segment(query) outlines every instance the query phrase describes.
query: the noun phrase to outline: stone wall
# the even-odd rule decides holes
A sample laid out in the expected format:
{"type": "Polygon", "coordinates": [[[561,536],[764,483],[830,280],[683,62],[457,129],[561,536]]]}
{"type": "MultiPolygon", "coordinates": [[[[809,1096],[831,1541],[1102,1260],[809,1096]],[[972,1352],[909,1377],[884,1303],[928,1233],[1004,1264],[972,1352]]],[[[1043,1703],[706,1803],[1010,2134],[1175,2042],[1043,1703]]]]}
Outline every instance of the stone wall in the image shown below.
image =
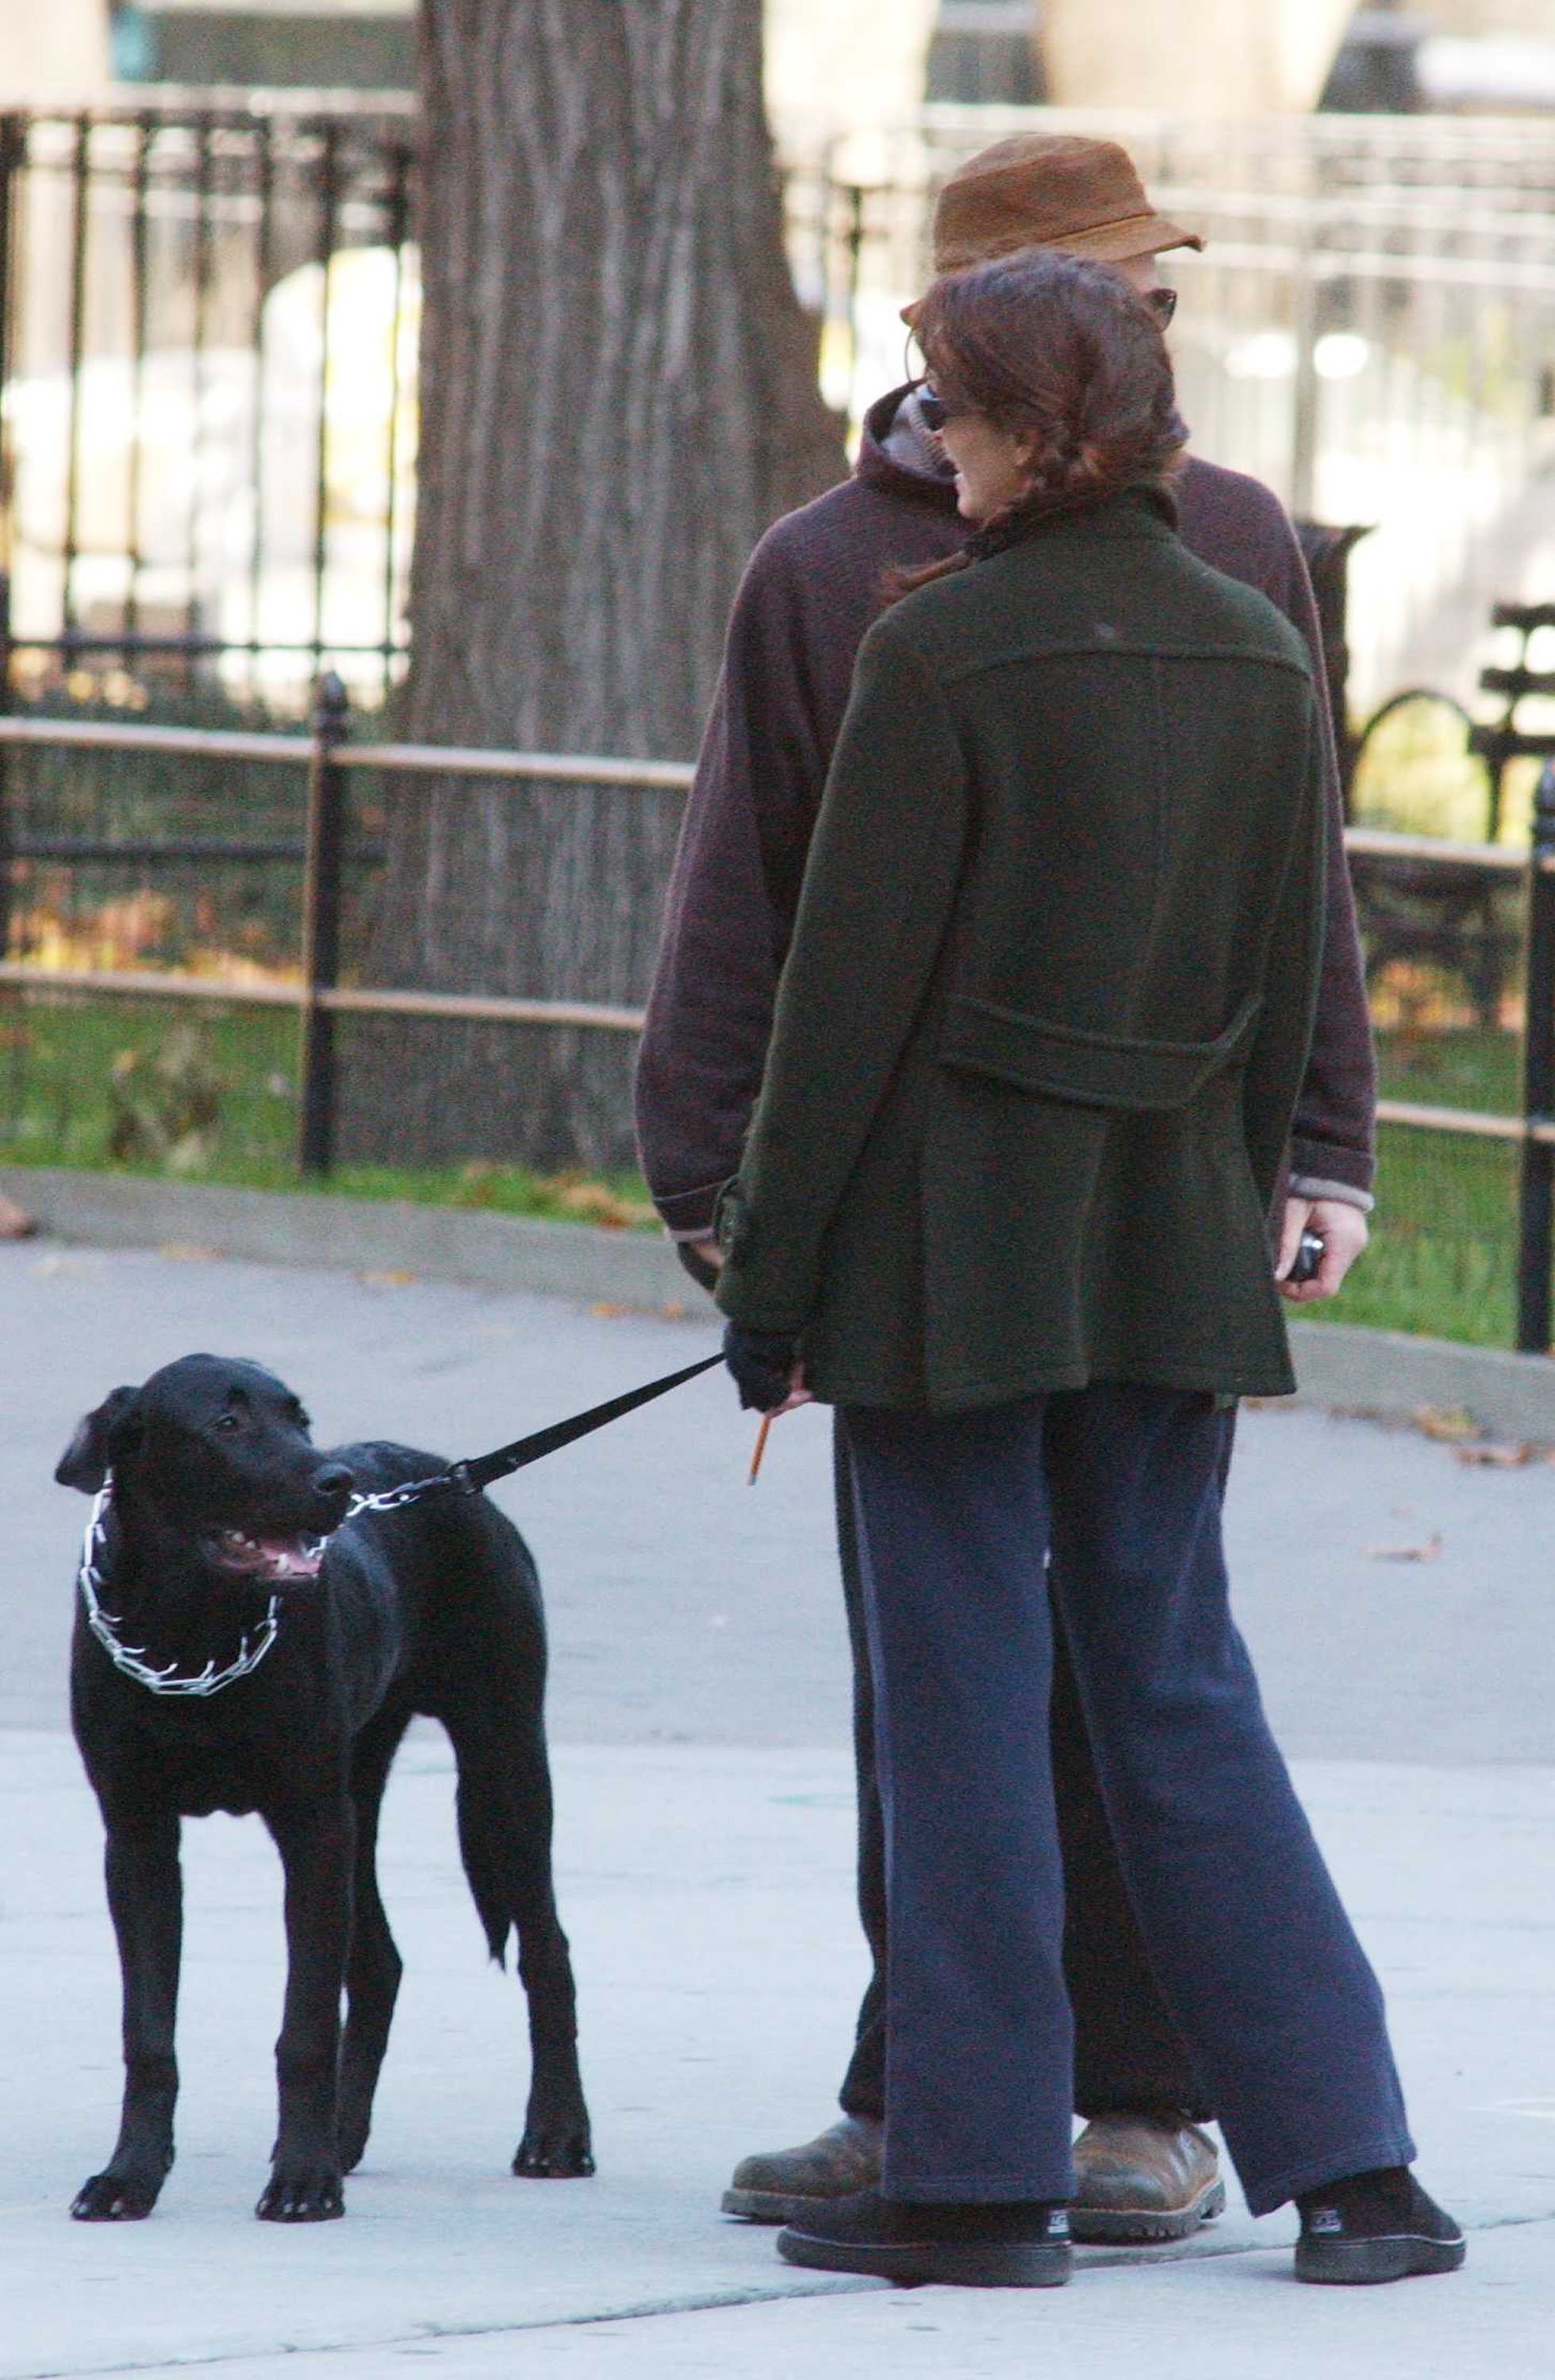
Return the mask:
{"type": "Polygon", "coordinates": [[[1241,0],[1231,9],[1221,0],[1043,0],[1043,45],[1051,96],[1060,105],[1103,108],[1141,108],[1173,116],[1250,117],[1268,113],[1305,112],[1314,105],[1353,12],[1353,0],[1241,0]]]}
{"type": "Polygon", "coordinates": [[[106,0],[0,0],[0,99],[67,97],[91,99],[105,95],[109,81],[106,0]]]}
{"type": "Polygon", "coordinates": [[[1524,39],[1555,42],[1555,0],[1412,0],[1412,12],[1420,15],[1439,33],[1454,36],[1514,35],[1524,39]]]}

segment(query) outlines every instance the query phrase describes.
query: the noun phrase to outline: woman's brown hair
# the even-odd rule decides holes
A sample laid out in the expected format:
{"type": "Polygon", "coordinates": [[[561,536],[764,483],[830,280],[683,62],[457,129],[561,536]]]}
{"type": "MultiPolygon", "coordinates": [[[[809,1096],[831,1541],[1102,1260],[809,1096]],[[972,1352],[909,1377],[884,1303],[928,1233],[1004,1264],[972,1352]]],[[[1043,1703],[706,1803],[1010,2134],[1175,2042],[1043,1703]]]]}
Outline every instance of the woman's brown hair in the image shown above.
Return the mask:
{"type": "Polygon", "coordinates": [[[913,312],[913,327],[936,389],[947,410],[976,413],[1037,443],[1028,493],[982,526],[958,552],[926,568],[892,574],[887,593],[895,598],[1009,542],[1037,518],[1073,509],[1135,485],[1165,492],[1181,466],[1186,430],[1177,410],[1172,368],[1160,322],[1146,300],[1113,270],[1059,251],[1032,249],[937,278],[913,312]]]}

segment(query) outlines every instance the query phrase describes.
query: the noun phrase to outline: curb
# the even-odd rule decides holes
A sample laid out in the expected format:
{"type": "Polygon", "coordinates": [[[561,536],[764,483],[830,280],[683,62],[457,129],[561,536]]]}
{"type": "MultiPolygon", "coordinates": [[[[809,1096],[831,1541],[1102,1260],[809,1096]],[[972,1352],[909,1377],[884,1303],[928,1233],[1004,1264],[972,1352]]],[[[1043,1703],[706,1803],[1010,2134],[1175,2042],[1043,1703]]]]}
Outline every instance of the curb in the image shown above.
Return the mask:
{"type": "Polygon", "coordinates": [[[586,1303],[613,1303],[652,1309],[693,1305],[699,1295],[668,1242],[655,1236],[531,1218],[325,1195],[270,1192],[64,1169],[0,1167],[0,1192],[25,1208],[52,1237],[104,1247],[193,1246],[224,1257],[267,1264],[379,1273],[396,1271],[475,1288],[553,1295],[586,1303]]]}
{"type": "MultiPolygon", "coordinates": [[[[468,1287],[626,1305],[653,1311],[698,1309],[701,1298],[664,1239],[536,1219],[334,1196],[255,1191],[66,1169],[0,1167],[0,1192],[24,1208],[52,1237],[105,1247],[197,1246],[220,1256],[261,1263],[375,1273],[397,1271],[468,1287]]],[[[1555,1443],[1555,1361],[1350,1325],[1294,1321],[1290,1334],[1300,1397],[1318,1405],[1402,1418],[1423,1406],[1465,1409],[1494,1437],[1555,1443]]]]}
{"type": "Polygon", "coordinates": [[[1318,1405],[1385,1417],[1407,1417],[1424,1407],[1466,1411],[1488,1435],[1499,1439],[1555,1443],[1555,1363],[1547,1358],[1342,1324],[1294,1321],[1289,1329],[1299,1397],[1318,1405]]]}

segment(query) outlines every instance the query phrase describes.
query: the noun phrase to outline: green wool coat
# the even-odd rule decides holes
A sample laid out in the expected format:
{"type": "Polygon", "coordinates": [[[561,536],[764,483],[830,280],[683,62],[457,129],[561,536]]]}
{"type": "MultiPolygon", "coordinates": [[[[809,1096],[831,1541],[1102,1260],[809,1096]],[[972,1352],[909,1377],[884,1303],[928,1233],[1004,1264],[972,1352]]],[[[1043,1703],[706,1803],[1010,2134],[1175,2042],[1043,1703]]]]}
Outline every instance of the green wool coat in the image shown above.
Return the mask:
{"type": "Polygon", "coordinates": [[[1109,1378],[1236,1394],[1288,1392],[1294,1384],[1265,1225],[1306,1057],[1321,955],[1325,846],[1317,703],[1303,640],[1268,600],[1188,554],[1155,497],[1133,492],[1043,524],[1018,543],[915,592],[882,614],[865,640],[813,842],[762,1089],[740,1171],[721,1198],[722,1308],[749,1328],[801,1332],[808,1381],[819,1398],[840,1404],[955,1409],[1109,1378]]]}

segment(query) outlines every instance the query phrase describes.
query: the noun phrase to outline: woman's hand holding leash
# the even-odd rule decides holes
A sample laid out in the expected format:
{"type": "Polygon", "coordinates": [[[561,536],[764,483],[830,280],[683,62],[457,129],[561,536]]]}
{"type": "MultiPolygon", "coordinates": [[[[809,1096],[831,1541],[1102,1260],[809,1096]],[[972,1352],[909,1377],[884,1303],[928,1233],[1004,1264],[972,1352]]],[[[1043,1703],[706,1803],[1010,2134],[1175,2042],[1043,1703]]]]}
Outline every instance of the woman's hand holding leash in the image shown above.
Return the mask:
{"type": "Polygon", "coordinates": [[[762,1415],[747,1484],[756,1485],[771,1422],[781,1415],[814,1400],[806,1386],[794,1334],[754,1331],[732,1323],[726,1327],[723,1343],[725,1363],[735,1382],[743,1409],[759,1411],[762,1415]]]}

